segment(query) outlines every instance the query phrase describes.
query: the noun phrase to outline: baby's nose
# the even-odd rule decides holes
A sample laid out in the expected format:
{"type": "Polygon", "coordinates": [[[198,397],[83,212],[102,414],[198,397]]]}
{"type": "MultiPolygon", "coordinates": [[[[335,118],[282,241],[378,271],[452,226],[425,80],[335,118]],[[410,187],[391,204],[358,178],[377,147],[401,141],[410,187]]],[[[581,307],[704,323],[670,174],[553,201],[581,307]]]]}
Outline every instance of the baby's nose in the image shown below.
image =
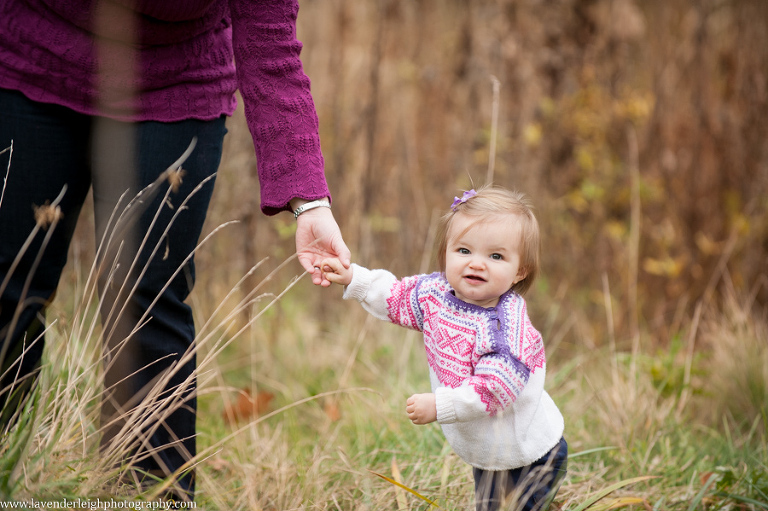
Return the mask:
{"type": "Polygon", "coordinates": [[[471,268],[480,269],[484,268],[484,261],[481,259],[483,258],[473,257],[470,262],[470,266],[471,268]]]}

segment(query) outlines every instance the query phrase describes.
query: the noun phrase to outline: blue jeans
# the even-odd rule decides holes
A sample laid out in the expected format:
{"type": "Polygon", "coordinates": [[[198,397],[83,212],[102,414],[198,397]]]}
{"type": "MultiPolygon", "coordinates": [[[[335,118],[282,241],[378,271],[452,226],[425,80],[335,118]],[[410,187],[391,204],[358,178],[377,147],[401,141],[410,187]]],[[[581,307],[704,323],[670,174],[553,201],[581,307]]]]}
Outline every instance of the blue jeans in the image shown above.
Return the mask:
{"type": "MultiPolygon", "coordinates": [[[[195,332],[191,308],[185,303],[196,278],[192,254],[201,233],[214,186],[213,177],[219,166],[226,129],[224,117],[210,121],[189,120],[170,123],[151,122],[129,123],[79,114],[62,106],[32,102],[19,92],[0,89],[0,151],[13,141],[12,160],[0,211],[0,282],[7,282],[0,295],[0,365],[3,374],[0,389],[0,399],[5,423],[34,381],[44,346],[43,331],[45,307],[55,295],[79,214],[89,189],[93,190],[96,243],[102,247],[97,257],[105,365],[105,385],[101,413],[103,432],[102,453],[109,453],[114,441],[122,446],[135,442],[127,463],[140,472],[165,477],[181,468],[195,453],[196,402],[194,384],[195,357],[179,364],[184,354],[194,349],[195,332]],[[185,151],[193,137],[198,137],[195,149],[183,165],[182,180],[166,199],[169,183],[161,182],[115,227],[115,219],[130,199],[153,182],[185,151]],[[126,413],[144,401],[153,384],[172,373],[160,396],[167,397],[177,389],[177,399],[165,399],[156,419],[124,428],[126,413]],[[61,219],[55,227],[40,229],[22,255],[22,248],[36,225],[35,208],[55,201],[62,191],[61,219]],[[127,430],[134,438],[124,437],[127,430]]],[[[180,491],[193,495],[194,475],[188,470],[177,479],[180,491]]],[[[8,167],[10,152],[0,155],[0,168],[4,174],[8,167]]]]}
{"type": "Polygon", "coordinates": [[[548,453],[538,460],[528,466],[516,469],[501,471],[490,471],[474,468],[476,511],[494,511],[500,509],[505,499],[509,510],[542,511],[548,507],[555,495],[567,471],[567,443],[563,437],[560,442],[548,453]]]}

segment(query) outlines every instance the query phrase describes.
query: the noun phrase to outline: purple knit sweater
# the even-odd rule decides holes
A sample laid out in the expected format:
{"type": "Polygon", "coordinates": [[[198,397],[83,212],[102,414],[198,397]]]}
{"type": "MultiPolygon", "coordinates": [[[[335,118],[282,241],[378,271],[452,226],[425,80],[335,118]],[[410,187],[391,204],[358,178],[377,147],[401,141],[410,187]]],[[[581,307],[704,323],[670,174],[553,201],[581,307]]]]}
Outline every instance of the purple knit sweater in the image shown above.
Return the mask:
{"type": "Polygon", "coordinates": [[[254,140],[261,188],[261,209],[269,215],[287,209],[289,200],[298,197],[311,200],[329,196],[318,132],[318,121],[307,78],[300,62],[301,43],[296,39],[297,0],[196,0],[174,1],[150,0],[1,0],[0,5],[0,88],[18,90],[34,101],[63,105],[87,115],[100,115],[128,121],[150,120],[168,122],[189,119],[209,120],[232,114],[236,107],[234,92],[238,87],[243,97],[247,122],[254,140]]]}

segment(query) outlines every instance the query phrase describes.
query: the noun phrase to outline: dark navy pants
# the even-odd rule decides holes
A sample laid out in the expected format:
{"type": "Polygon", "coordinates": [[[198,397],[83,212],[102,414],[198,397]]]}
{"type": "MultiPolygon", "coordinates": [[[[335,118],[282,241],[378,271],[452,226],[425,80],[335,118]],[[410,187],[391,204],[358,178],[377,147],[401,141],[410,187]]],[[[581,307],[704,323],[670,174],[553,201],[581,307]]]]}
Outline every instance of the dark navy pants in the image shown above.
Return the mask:
{"type": "MultiPolygon", "coordinates": [[[[105,390],[102,402],[103,454],[111,453],[115,443],[132,446],[127,462],[139,472],[163,477],[180,469],[195,453],[195,429],[194,356],[180,364],[182,357],[193,349],[195,333],[191,309],[184,303],[195,281],[194,261],[190,257],[200,237],[214,185],[212,178],[219,166],[226,129],[224,117],[210,121],[189,120],[171,123],[150,122],[128,123],[80,114],[61,106],[35,103],[16,91],[0,90],[0,151],[13,141],[12,159],[0,210],[0,353],[3,374],[0,397],[5,422],[34,379],[44,347],[43,330],[45,308],[56,291],[81,207],[89,190],[93,191],[97,245],[102,246],[98,255],[105,372],[105,390]],[[167,181],[154,188],[119,221],[115,221],[131,198],[150,184],[183,153],[195,136],[198,142],[191,156],[182,164],[181,179],[170,194],[167,181]],[[126,413],[153,395],[152,386],[161,381],[163,404],[151,420],[126,425],[126,413]],[[28,247],[21,252],[36,224],[34,208],[52,203],[63,191],[60,220],[55,227],[41,228],[28,247]]],[[[178,478],[181,489],[192,495],[195,481],[190,470],[178,478]]],[[[8,167],[10,151],[0,155],[0,170],[4,175],[8,167]]]]}
{"type": "Polygon", "coordinates": [[[505,508],[514,511],[543,511],[548,507],[555,495],[566,473],[567,467],[567,443],[564,438],[547,454],[530,465],[522,468],[503,471],[489,471],[473,468],[475,484],[476,511],[493,511],[501,509],[502,502],[506,504],[505,508]]]}

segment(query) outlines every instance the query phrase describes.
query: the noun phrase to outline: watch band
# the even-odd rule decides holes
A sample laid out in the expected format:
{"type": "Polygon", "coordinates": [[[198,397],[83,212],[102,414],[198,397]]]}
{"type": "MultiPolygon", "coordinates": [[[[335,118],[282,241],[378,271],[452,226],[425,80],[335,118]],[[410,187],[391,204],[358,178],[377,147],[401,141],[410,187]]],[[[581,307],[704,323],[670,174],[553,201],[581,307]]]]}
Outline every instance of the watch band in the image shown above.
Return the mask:
{"type": "Polygon", "coordinates": [[[309,210],[314,209],[320,207],[324,207],[331,208],[330,202],[326,199],[321,199],[319,200],[311,201],[304,204],[298,207],[294,212],[295,219],[299,217],[299,215],[309,210]]]}

